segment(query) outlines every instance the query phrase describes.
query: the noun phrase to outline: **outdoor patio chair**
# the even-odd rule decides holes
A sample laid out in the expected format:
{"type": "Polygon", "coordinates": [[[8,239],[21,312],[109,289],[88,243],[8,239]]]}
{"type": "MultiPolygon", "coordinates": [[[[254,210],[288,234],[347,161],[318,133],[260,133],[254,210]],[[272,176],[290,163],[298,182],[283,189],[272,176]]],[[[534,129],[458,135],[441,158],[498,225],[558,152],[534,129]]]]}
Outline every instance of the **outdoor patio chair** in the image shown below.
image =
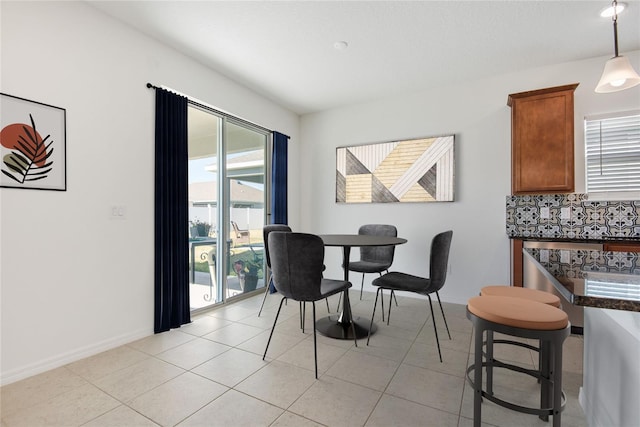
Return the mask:
{"type": "Polygon", "coordinates": [[[241,230],[238,225],[235,221],[230,221],[233,229],[232,234],[232,240],[234,246],[242,245],[250,243],[250,230],[241,230]]]}

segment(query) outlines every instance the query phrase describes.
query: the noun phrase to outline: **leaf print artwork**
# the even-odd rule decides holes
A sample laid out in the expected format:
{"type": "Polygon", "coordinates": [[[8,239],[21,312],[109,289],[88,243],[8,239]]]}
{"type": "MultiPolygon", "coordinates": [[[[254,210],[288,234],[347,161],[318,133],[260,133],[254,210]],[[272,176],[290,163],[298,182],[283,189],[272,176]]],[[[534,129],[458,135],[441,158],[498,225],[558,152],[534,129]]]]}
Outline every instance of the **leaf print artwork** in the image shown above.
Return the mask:
{"type": "Polygon", "coordinates": [[[66,191],[67,168],[66,163],[66,109],[6,94],[0,92],[0,188],[66,191]]]}
{"type": "Polygon", "coordinates": [[[3,157],[2,173],[18,183],[22,184],[26,182],[44,179],[52,169],[53,162],[50,158],[54,151],[52,146],[53,142],[48,134],[44,139],[37,130],[33,115],[29,114],[30,125],[22,123],[13,123],[6,126],[0,130],[0,144],[11,151],[3,157]]]}

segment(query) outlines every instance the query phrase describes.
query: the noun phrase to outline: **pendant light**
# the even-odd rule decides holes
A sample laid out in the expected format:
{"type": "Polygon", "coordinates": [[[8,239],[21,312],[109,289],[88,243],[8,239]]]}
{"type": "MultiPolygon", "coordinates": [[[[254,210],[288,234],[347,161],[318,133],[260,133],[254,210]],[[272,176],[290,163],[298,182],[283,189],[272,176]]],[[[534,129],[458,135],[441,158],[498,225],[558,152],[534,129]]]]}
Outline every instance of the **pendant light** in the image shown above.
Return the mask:
{"type": "Polygon", "coordinates": [[[603,73],[595,89],[596,93],[606,93],[624,90],[640,84],[640,77],[627,58],[618,54],[617,19],[618,5],[616,0],[613,0],[612,7],[612,16],[614,32],[614,50],[615,56],[607,61],[604,68],[603,73]]]}

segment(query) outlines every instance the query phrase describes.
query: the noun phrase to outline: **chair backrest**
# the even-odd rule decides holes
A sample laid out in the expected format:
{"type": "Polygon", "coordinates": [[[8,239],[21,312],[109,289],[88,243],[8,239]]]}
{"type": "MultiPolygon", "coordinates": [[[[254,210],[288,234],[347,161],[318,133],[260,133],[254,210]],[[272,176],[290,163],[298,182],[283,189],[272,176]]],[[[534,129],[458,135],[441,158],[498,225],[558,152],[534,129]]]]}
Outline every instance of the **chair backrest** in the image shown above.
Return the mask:
{"type": "Polygon", "coordinates": [[[313,234],[277,231],[269,233],[268,242],[272,259],[272,266],[273,282],[276,290],[286,297],[298,301],[316,301],[322,298],[321,288],[324,253],[324,243],[320,237],[313,234]]]}
{"type": "MultiPolygon", "coordinates": [[[[363,261],[375,262],[377,263],[386,264],[388,268],[393,262],[395,250],[395,246],[391,245],[392,246],[378,246],[360,247],[360,259],[363,261]]],[[[367,224],[360,227],[357,234],[365,235],[388,236],[393,237],[397,237],[397,231],[396,227],[392,225],[376,224],[367,224]]]]}
{"type": "Polygon", "coordinates": [[[237,237],[241,237],[240,229],[235,221],[230,221],[233,229],[237,237]]]}
{"type": "Polygon", "coordinates": [[[267,267],[271,269],[270,254],[269,249],[268,238],[269,234],[274,231],[291,232],[292,230],[288,225],[282,224],[268,224],[263,227],[263,240],[264,244],[267,267]]]}
{"type": "Polygon", "coordinates": [[[448,268],[448,261],[453,232],[450,230],[437,234],[432,240],[430,254],[430,287],[429,285],[430,292],[435,292],[442,288],[445,282],[448,268]]]}

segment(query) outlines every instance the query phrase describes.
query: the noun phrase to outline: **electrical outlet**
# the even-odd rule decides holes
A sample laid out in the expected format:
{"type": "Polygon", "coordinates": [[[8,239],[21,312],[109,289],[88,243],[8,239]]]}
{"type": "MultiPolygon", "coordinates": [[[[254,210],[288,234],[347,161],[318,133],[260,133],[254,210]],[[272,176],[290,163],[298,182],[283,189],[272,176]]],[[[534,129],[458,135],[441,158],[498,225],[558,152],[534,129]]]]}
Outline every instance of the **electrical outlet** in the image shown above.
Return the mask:
{"type": "Polygon", "coordinates": [[[545,249],[540,249],[539,255],[541,263],[542,262],[548,262],[549,260],[549,250],[545,249]]]}
{"type": "Polygon", "coordinates": [[[549,219],[550,217],[550,211],[549,207],[542,207],[540,210],[540,217],[543,219],[549,219]]]}
{"type": "Polygon", "coordinates": [[[564,264],[569,264],[570,260],[570,251],[568,250],[561,250],[560,253],[560,262],[564,264]]]}
{"type": "Polygon", "coordinates": [[[563,219],[567,220],[570,219],[571,213],[571,208],[569,207],[562,207],[560,211],[560,218],[563,219]]]}

